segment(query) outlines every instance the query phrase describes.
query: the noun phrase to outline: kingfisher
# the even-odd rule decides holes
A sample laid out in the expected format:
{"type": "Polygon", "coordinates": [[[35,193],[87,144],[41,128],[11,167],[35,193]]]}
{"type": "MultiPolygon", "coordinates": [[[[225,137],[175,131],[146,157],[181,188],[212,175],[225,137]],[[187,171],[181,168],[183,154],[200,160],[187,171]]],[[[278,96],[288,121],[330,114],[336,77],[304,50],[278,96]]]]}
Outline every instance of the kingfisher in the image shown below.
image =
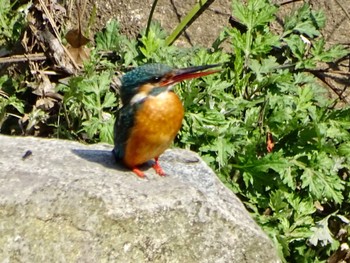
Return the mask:
{"type": "Polygon", "coordinates": [[[163,64],[145,64],[134,69],[126,73],[121,80],[120,96],[122,103],[122,107],[118,110],[114,127],[114,146],[113,153],[117,161],[121,161],[124,165],[132,170],[139,177],[144,178],[145,174],[138,167],[152,159],[156,160],[152,166],[158,175],[166,176],[158,161],[159,156],[170,146],[181,127],[184,114],[184,108],[178,96],[174,93],[173,88],[175,84],[187,79],[194,79],[221,71],[213,69],[221,64],[196,66],[186,68],[176,69],[163,64]]]}

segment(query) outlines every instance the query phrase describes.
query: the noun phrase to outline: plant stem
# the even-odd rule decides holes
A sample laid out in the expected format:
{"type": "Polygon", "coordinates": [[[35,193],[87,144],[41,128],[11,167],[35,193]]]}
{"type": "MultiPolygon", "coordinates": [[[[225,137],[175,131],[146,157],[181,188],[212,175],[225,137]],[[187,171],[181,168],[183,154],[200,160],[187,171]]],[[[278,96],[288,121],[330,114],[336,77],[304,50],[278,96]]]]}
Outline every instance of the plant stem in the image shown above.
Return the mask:
{"type": "Polygon", "coordinates": [[[158,0],[154,0],[152,5],[150,14],[148,18],[147,26],[145,35],[148,36],[149,31],[151,22],[152,20],[154,11],[157,4],[158,0]]]}
{"type": "Polygon", "coordinates": [[[196,18],[212,4],[215,0],[199,0],[199,1],[190,11],[183,19],[169,36],[166,40],[165,44],[168,46],[172,44],[186,28],[190,26],[196,18]]]}

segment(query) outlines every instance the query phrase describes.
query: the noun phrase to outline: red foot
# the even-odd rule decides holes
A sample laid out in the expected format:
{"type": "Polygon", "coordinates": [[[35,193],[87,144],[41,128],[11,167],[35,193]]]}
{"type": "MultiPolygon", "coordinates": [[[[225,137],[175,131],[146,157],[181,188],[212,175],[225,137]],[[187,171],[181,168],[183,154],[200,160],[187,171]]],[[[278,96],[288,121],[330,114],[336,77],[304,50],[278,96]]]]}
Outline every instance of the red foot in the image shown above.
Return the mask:
{"type": "Polygon", "coordinates": [[[158,157],[156,157],[155,160],[155,162],[152,166],[154,170],[155,170],[157,174],[161,176],[165,176],[166,175],[162,168],[161,167],[158,161],[158,157]]]}
{"type": "Polygon", "coordinates": [[[140,170],[139,169],[135,167],[135,168],[132,169],[132,170],[138,177],[142,178],[146,178],[145,174],[140,170]]]}

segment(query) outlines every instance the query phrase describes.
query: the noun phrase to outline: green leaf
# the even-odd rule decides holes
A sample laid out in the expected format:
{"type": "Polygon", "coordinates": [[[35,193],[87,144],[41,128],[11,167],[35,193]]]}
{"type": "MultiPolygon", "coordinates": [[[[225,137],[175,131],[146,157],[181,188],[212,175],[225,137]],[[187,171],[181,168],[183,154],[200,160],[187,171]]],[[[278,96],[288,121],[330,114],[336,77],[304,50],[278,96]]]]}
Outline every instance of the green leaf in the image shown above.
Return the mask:
{"type": "Polygon", "coordinates": [[[252,160],[251,162],[240,165],[234,165],[234,167],[241,169],[246,170],[253,174],[259,172],[266,172],[270,170],[270,169],[275,171],[279,173],[291,166],[291,165],[288,160],[283,157],[283,155],[282,151],[278,152],[274,152],[267,155],[259,159],[252,160]]]}
{"type": "Polygon", "coordinates": [[[315,226],[310,228],[313,232],[309,239],[310,244],[314,245],[312,246],[317,246],[320,242],[320,245],[324,247],[325,246],[334,242],[334,240],[330,231],[328,227],[328,221],[330,217],[335,215],[337,213],[335,212],[334,212],[323,219],[317,222],[315,226]]]}
{"type": "Polygon", "coordinates": [[[331,200],[339,204],[341,203],[344,197],[343,196],[342,191],[344,188],[343,182],[338,178],[340,177],[334,176],[326,175],[319,171],[309,168],[305,168],[301,177],[302,183],[301,187],[309,189],[311,195],[315,196],[316,199],[324,201],[331,200]]]}
{"type": "Polygon", "coordinates": [[[274,71],[274,69],[278,67],[279,64],[276,62],[276,58],[271,56],[266,57],[268,58],[263,59],[260,61],[253,59],[250,62],[249,68],[256,74],[256,77],[258,82],[262,82],[264,78],[265,80],[266,78],[266,74],[270,73],[270,72],[274,71]]]}
{"type": "Polygon", "coordinates": [[[338,151],[340,152],[338,153],[342,156],[346,156],[344,157],[350,158],[350,142],[348,141],[343,143],[339,146],[338,151]]]}
{"type": "Polygon", "coordinates": [[[117,106],[117,101],[115,96],[116,95],[110,92],[107,92],[104,98],[103,102],[101,106],[103,108],[109,108],[117,106]]]}
{"type": "MultiPolygon", "coordinates": [[[[278,47],[281,45],[279,37],[269,32],[257,32],[255,36],[254,35],[254,40],[252,44],[252,54],[258,56],[267,55],[273,48],[274,47],[278,47]]],[[[271,60],[271,55],[270,58],[271,60]]]]}
{"type": "Polygon", "coordinates": [[[120,48],[121,38],[122,38],[119,33],[119,23],[115,20],[110,20],[112,21],[108,22],[105,28],[102,32],[97,32],[96,35],[96,49],[101,50],[117,50],[117,52],[120,48]]]}
{"type": "Polygon", "coordinates": [[[325,18],[324,13],[320,12],[311,11],[309,4],[304,4],[301,8],[296,11],[293,15],[286,17],[284,25],[284,29],[287,35],[292,32],[297,32],[301,34],[304,34],[311,38],[314,37],[319,36],[320,32],[318,30],[324,26],[325,18]]]}
{"type": "Polygon", "coordinates": [[[330,62],[345,56],[350,53],[345,48],[340,45],[337,45],[333,46],[327,50],[326,51],[325,44],[325,40],[323,39],[319,39],[321,40],[316,41],[313,43],[313,47],[311,48],[311,52],[313,56],[313,60],[318,61],[326,62],[330,62]]]}
{"type": "Polygon", "coordinates": [[[292,53],[298,60],[303,60],[305,55],[306,49],[306,45],[302,39],[297,35],[292,35],[287,38],[284,39],[285,43],[286,42],[292,53]]]}
{"type": "Polygon", "coordinates": [[[271,5],[266,1],[262,0],[249,0],[245,6],[241,1],[234,0],[232,3],[233,11],[233,16],[237,18],[239,21],[247,26],[249,30],[259,26],[265,26],[274,19],[274,14],[276,13],[277,9],[275,6],[271,5]]]}
{"type": "Polygon", "coordinates": [[[101,142],[105,142],[111,144],[113,144],[114,132],[114,126],[115,118],[109,115],[107,119],[106,117],[101,124],[99,128],[99,137],[101,141],[101,142]]]}
{"type": "Polygon", "coordinates": [[[22,101],[17,98],[18,97],[12,96],[8,98],[7,104],[13,106],[19,113],[24,114],[24,105],[23,101],[22,101]]]}

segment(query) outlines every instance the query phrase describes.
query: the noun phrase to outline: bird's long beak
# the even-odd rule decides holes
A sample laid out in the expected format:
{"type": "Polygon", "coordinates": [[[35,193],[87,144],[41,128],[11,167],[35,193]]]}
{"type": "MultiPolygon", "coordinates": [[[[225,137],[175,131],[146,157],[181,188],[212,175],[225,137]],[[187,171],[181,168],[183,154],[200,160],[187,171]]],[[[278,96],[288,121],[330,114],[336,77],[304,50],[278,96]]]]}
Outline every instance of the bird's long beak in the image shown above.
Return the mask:
{"type": "Polygon", "coordinates": [[[214,70],[207,70],[208,69],[218,67],[222,65],[220,64],[213,64],[211,65],[207,65],[190,67],[186,68],[179,69],[175,69],[168,77],[161,82],[161,86],[166,86],[174,84],[180,82],[184,80],[197,78],[216,73],[220,71],[220,69],[214,70]]]}

